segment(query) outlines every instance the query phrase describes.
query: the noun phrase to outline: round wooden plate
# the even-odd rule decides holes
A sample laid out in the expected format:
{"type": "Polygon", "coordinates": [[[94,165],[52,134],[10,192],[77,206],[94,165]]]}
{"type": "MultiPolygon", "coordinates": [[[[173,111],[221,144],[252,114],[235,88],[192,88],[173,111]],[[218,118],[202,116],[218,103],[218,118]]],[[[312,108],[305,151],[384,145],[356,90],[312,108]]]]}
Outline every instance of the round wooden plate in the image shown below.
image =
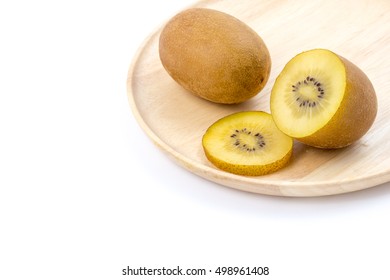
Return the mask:
{"type": "Polygon", "coordinates": [[[390,180],[390,16],[390,0],[331,0],[323,1],[301,0],[245,0],[241,1],[229,0],[210,0],[199,2],[193,6],[215,9],[231,14],[249,25],[261,36],[268,46],[273,61],[271,75],[266,87],[254,98],[240,105],[217,105],[194,96],[180,87],[166,72],[160,62],[158,52],[158,42],[161,28],[147,39],[136,55],[128,74],[128,96],[130,105],[135,116],[144,130],[154,143],[181,165],[195,174],[217,183],[240,190],[263,194],[283,196],[318,196],[344,193],[372,187],[390,180]],[[292,160],[288,166],[277,172],[266,176],[248,177],[230,174],[219,170],[209,163],[203,152],[201,138],[208,127],[219,118],[234,112],[248,110],[260,110],[269,112],[269,95],[276,77],[286,63],[296,54],[314,48],[324,48],[329,49],[345,57],[360,67],[370,78],[377,92],[379,106],[376,121],[368,133],[358,142],[347,148],[336,150],[322,150],[295,143],[292,160]]]}

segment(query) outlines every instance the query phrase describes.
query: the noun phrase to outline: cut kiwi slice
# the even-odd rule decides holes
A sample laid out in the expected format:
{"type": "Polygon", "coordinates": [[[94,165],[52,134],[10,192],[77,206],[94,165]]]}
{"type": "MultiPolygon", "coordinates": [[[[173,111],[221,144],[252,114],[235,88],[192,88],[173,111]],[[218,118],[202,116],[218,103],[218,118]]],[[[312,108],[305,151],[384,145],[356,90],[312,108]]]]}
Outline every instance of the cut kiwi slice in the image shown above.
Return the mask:
{"type": "Polygon", "coordinates": [[[376,95],[371,83],[365,74],[356,66],[344,58],[326,49],[314,49],[297,55],[288,62],[277,78],[271,92],[271,112],[277,126],[286,134],[306,144],[322,148],[340,148],[351,144],[365,134],[372,124],[376,115],[377,107],[376,95]]]}
{"type": "Polygon", "coordinates": [[[254,176],[264,175],[275,171],[286,165],[291,157],[293,144],[292,138],[286,135],[277,128],[270,114],[259,111],[238,112],[223,118],[211,125],[203,136],[202,143],[206,157],[212,163],[218,168],[228,172],[241,175],[254,176]]]}

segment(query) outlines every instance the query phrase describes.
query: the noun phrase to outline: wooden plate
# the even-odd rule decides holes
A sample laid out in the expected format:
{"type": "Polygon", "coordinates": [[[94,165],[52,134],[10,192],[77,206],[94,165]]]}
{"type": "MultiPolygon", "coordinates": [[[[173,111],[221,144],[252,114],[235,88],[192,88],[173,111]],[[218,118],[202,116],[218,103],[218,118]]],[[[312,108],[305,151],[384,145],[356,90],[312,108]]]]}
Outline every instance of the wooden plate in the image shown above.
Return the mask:
{"type": "Polygon", "coordinates": [[[229,0],[210,0],[200,2],[193,6],[212,8],[231,14],[246,23],[259,33],[269,48],[273,64],[270,78],[266,87],[259,95],[243,104],[231,106],[214,104],[191,95],[174,82],[161,65],[158,53],[158,41],[161,28],[148,38],[137,54],[128,74],[128,99],[133,112],[140,124],[152,141],[183,167],[204,178],[229,187],[256,193],[284,196],[318,196],[344,193],[372,187],[390,180],[390,0],[333,0],[321,1],[299,0],[245,0],[241,1],[229,0]],[[269,94],[276,77],[288,60],[298,53],[314,48],[327,48],[349,59],[361,68],[371,80],[377,92],[379,106],[377,118],[372,128],[360,141],[345,149],[326,151],[308,147],[296,142],[291,163],[283,169],[270,175],[258,177],[247,177],[230,174],[217,169],[207,161],[202,150],[201,139],[206,129],[216,120],[231,113],[246,110],[261,110],[269,112],[269,94]]]}

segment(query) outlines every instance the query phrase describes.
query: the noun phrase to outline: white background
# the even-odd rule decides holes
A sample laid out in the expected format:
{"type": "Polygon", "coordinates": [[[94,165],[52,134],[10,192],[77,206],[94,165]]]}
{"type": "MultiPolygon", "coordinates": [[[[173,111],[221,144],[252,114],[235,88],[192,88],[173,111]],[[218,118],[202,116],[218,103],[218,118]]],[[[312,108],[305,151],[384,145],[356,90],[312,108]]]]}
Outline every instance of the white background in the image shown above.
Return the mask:
{"type": "MultiPolygon", "coordinates": [[[[0,279],[169,279],[173,277],[122,277],[122,268],[146,266],[150,268],[173,267],[215,269],[219,266],[269,266],[269,277],[241,277],[248,279],[390,279],[388,264],[390,248],[389,238],[390,184],[350,194],[319,198],[281,198],[256,195],[233,190],[204,180],[179,167],[154,146],[138,125],[129,108],[126,93],[127,72],[136,51],[146,37],[171,16],[193,2],[180,0],[170,1],[145,0],[141,1],[74,1],[0,1],[0,279]]],[[[180,277],[184,279],[231,279],[210,275],[201,277],[180,277]]]]}

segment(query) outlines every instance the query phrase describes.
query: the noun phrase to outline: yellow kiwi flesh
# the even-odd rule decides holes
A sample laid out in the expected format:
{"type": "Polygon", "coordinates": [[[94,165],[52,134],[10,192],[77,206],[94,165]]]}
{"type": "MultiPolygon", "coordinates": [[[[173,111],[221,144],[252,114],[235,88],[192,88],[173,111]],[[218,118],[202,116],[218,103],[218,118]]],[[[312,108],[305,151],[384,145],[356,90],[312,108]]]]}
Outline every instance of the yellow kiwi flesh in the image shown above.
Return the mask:
{"type": "Polygon", "coordinates": [[[264,87],[269,77],[271,64],[270,54],[265,44],[258,34],[247,25],[233,16],[214,10],[202,8],[193,8],[184,11],[173,17],[164,27],[160,35],[159,46],[159,53],[162,64],[172,78],[190,92],[209,101],[226,104],[231,104],[244,102],[259,93],[264,87]]]}
{"type": "Polygon", "coordinates": [[[205,154],[209,161],[222,170],[239,175],[256,176],[268,174],[278,170],[283,167],[288,163],[292,153],[293,142],[292,138],[286,135],[277,128],[270,114],[259,111],[250,111],[248,112],[241,112],[232,114],[217,121],[208,128],[202,139],[202,143],[205,154]]]}
{"type": "Polygon", "coordinates": [[[348,146],[359,139],[367,132],[374,122],[377,111],[377,100],[374,88],[367,76],[355,65],[346,59],[328,50],[322,49],[314,49],[297,55],[288,62],[277,78],[271,92],[271,111],[276,124],[284,133],[306,144],[321,148],[339,148],[348,146]]]}

